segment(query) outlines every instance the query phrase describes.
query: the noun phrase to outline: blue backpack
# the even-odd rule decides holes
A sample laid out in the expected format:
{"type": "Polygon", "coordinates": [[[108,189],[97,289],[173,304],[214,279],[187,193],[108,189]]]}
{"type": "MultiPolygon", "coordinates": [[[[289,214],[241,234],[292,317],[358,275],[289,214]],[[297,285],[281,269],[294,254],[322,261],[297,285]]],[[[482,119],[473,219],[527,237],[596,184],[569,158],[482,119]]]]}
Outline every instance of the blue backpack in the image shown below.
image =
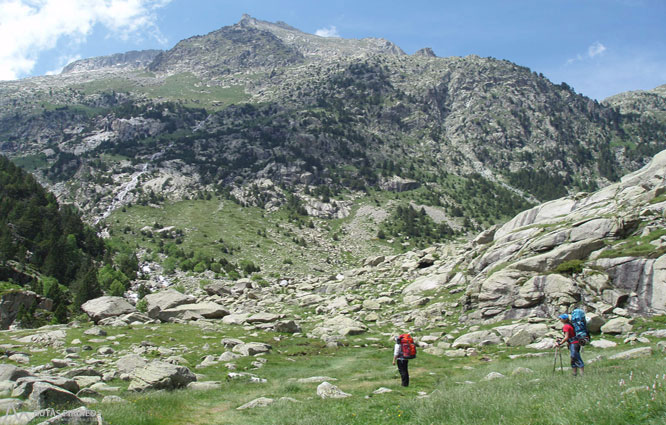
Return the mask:
{"type": "Polygon", "coordinates": [[[585,345],[589,342],[590,338],[589,332],[587,328],[587,322],[584,311],[581,309],[574,309],[571,315],[571,323],[574,329],[576,335],[576,339],[579,341],[580,345],[585,345]]]}

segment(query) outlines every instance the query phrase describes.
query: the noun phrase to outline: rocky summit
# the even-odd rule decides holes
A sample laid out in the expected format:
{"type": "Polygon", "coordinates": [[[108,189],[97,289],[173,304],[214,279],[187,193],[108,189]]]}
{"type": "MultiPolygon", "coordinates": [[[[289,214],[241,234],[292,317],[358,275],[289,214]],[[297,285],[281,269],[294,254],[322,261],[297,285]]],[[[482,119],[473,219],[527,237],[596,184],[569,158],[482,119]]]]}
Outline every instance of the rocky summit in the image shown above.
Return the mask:
{"type": "Polygon", "coordinates": [[[537,405],[555,413],[573,394],[557,342],[562,337],[557,315],[583,308],[592,339],[583,352],[586,366],[584,403],[593,411],[582,421],[612,423],[619,406],[632,417],[663,418],[666,291],[666,124],[664,88],[619,94],[599,103],[513,63],[488,57],[440,58],[428,47],[409,56],[388,40],[326,38],[305,33],[283,22],[269,23],[244,15],[237,24],[183,40],[167,51],[132,52],[74,62],[59,75],[0,83],[0,154],[0,238],[0,405],[7,413],[0,423],[24,423],[49,415],[48,423],[304,423],[440,423],[457,405],[465,414],[495,409],[502,394],[529,394],[529,405],[513,406],[510,411],[529,412],[537,405]],[[402,388],[392,358],[394,337],[405,331],[414,336],[419,354],[411,362],[412,385],[402,388]]]}

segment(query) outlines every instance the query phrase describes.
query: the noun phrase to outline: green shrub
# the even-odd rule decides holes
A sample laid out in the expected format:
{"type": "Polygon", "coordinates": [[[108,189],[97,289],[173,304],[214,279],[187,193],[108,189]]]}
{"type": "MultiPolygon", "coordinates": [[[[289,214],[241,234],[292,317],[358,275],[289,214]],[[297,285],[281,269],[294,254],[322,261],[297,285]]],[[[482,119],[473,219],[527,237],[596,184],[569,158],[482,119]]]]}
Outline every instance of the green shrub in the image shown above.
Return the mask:
{"type": "Polygon", "coordinates": [[[139,312],[144,313],[147,311],[147,302],[145,298],[142,298],[137,302],[136,307],[139,312]]]}
{"type": "Polygon", "coordinates": [[[114,280],[110,287],[110,295],[115,296],[123,296],[125,289],[124,285],[119,281],[118,280],[114,280]]]}
{"type": "Polygon", "coordinates": [[[559,274],[568,275],[578,274],[582,272],[584,262],[581,260],[570,260],[562,263],[557,266],[554,270],[554,272],[559,274]]]}

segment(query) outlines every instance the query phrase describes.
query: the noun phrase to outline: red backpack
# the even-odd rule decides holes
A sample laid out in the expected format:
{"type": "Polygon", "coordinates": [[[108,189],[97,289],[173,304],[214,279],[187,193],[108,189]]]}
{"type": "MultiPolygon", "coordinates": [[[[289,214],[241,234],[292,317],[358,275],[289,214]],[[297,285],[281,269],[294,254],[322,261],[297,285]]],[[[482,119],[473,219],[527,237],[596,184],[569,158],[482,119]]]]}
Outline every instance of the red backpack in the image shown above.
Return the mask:
{"type": "Polygon", "coordinates": [[[416,357],[416,347],[412,338],[409,334],[403,334],[398,337],[398,341],[400,345],[401,350],[401,354],[400,358],[405,359],[412,359],[416,357]]]}

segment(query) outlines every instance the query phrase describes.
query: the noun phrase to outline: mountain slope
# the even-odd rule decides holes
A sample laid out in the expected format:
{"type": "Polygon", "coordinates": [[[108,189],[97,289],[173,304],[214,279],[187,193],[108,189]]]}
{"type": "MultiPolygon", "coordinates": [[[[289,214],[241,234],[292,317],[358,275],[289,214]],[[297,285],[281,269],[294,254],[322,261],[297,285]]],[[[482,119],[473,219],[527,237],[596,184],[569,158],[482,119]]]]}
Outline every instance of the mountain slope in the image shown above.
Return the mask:
{"type": "Polygon", "coordinates": [[[31,169],[64,200],[75,202],[95,222],[122,205],[158,199],[182,199],[185,194],[214,193],[225,197],[230,193],[243,204],[280,207],[292,192],[317,216],[339,216],[343,204],[366,193],[420,188],[403,194],[413,202],[436,209],[456,229],[464,231],[488,225],[517,212],[536,201],[552,199],[577,190],[595,189],[644,164],[649,157],[664,147],[666,123],[595,102],[573,92],[566,84],[554,85],[542,76],[507,61],[471,56],[464,58],[439,58],[428,55],[406,55],[390,42],[377,39],[351,40],[323,38],[301,32],[283,23],[273,24],[245,16],[238,24],[182,41],[141,70],[106,68],[0,84],[0,150],[31,169]]]}

